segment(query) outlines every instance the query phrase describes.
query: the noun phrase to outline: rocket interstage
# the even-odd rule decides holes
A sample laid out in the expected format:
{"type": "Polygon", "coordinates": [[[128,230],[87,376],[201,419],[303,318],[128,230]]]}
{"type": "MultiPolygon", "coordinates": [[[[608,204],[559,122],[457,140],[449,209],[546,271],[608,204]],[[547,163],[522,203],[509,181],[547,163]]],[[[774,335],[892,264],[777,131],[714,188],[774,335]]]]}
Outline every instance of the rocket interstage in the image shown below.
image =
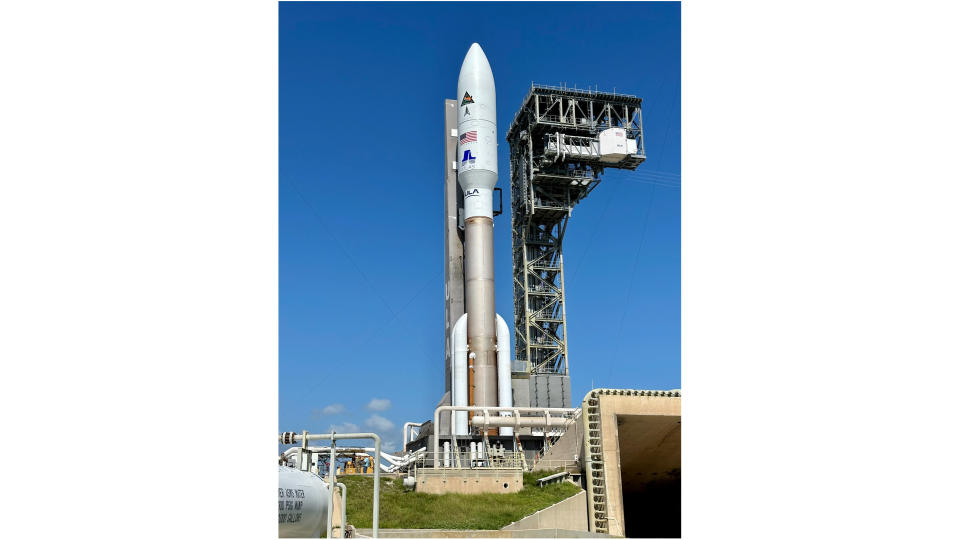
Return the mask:
{"type": "Polygon", "coordinates": [[[480,46],[475,42],[469,49],[462,63],[457,86],[458,106],[458,181],[464,194],[464,210],[465,226],[464,247],[465,311],[467,315],[467,344],[470,352],[468,370],[470,405],[498,406],[497,343],[494,285],[492,192],[497,180],[496,98],[495,85],[489,62],[480,46]]]}

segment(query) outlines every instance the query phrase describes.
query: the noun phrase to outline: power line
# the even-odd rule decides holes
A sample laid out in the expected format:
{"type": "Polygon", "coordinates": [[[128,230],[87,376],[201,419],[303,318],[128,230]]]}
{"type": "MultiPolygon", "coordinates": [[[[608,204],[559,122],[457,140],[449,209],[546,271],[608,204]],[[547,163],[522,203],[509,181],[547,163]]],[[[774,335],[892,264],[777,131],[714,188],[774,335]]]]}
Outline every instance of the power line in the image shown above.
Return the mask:
{"type": "Polygon", "coordinates": [[[663,140],[661,144],[661,148],[660,153],[658,157],[657,164],[661,163],[667,137],[672,127],[672,113],[675,108],[677,99],[679,96],[679,87],[677,92],[674,97],[670,111],[668,127],[665,131],[663,140]]]}
{"type": "MultiPolygon", "coordinates": [[[[405,326],[407,326],[403,319],[399,317],[399,315],[373,286],[370,280],[340,242],[335,234],[332,234],[330,229],[310,202],[305,197],[297,185],[295,180],[291,180],[288,184],[294,190],[310,211],[313,216],[318,220],[328,235],[334,242],[344,256],[351,264],[367,285],[392,315],[391,322],[395,317],[405,326]]],[[[429,357],[430,353],[424,348],[422,343],[418,344],[425,354],[429,357]]]]}
{"type": "Polygon", "coordinates": [[[633,268],[630,275],[630,285],[624,306],[619,326],[618,334],[616,339],[617,347],[614,357],[617,358],[622,343],[620,339],[622,335],[623,325],[628,307],[629,307],[633,289],[636,281],[633,277],[636,271],[637,265],[639,261],[640,252],[644,241],[649,219],[656,193],[657,186],[653,186],[650,199],[647,208],[636,252],[634,258],[633,268]]]}
{"type": "Polygon", "coordinates": [[[638,174],[642,174],[647,175],[653,177],[661,178],[671,180],[678,180],[682,177],[678,174],[673,174],[665,173],[657,171],[652,171],[645,169],[641,169],[639,170],[633,171],[638,174]]]}
{"type": "Polygon", "coordinates": [[[601,222],[602,222],[612,201],[616,198],[616,194],[621,184],[619,183],[614,183],[614,190],[604,206],[599,218],[594,224],[593,231],[587,243],[587,245],[583,253],[578,260],[577,265],[571,278],[571,284],[575,283],[580,268],[599,231],[601,222]]]}
{"type": "Polygon", "coordinates": [[[376,332],[378,328],[384,328],[393,322],[394,319],[398,318],[400,313],[404,312],[409,305],[432,283],[436,283],[437,276],[432,276],[426,280],[413,297],[410,298],[400,309],[397,313],[384,323],[371,329],[371,330],[363,340],[364,344],[368,341],[372,335],[376,332]]]}
{"type": "Polygon", "coordinates": [[[679,173],[667,172],[669,171],[653,170],[645,168],[641,171],[648,174],[654,174],[658,175],[675,177],[679,178],[681,176],[679,173]]]}
{"type": "Polygon", "coordinates": [[[622,179],[628,182],[635,183],[639,183],[648,184],[661,187],[674,189],[678,189],[682,186],[678,183],[663,183],[647,179],[638,178],[634,177],[630,177],[622,179]]]}
{"type": "Polygon", "coordinates": [[[655,183],[669,187],[679,187],[683,184],[679,180],[675,181],[671,180],[667,180],[654,177],[648,177],[640,175],[630,175],[629,180],[632,181],[639,181],[651,183],[655,183]]]}

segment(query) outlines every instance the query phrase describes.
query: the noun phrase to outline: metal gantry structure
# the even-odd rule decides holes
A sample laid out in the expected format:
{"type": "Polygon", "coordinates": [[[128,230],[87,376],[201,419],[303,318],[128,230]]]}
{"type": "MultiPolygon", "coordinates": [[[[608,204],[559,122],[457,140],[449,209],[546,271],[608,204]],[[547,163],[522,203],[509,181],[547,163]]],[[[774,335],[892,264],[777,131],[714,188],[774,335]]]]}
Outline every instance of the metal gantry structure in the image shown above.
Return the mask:
{"type": "Polygon", "coordinates": [[[633,170],[645,160],[641,111],[642,98],[631,95],[533,84],[528,92],[506,135],[510,147],[513,254],[515,351],[514,377],[536,374],[568,375],[568,365],[564,280],[562,248],[564,235],[574,206],[588,195],[598,184],[605,167],[633,170]],[[601,134],[612,128],[623,128],[631,152],[614,156],[601,152],[601,134]]]}

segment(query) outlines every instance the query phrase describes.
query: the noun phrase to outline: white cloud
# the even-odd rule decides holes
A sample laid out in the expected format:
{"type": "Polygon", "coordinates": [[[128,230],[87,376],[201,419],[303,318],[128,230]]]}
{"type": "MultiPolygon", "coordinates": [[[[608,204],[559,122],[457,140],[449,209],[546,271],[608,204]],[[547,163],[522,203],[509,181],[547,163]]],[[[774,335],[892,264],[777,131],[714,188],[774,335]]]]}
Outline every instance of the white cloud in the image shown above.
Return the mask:
{"type": "Polygon", "coordinates": [[[374,398],[366,405],[367,409],[375,411],[384,411],[388,410],[391,406],[391,401],[388,399],[384,399],[374,398]]]}
{"type": "Polygon", "coordinates": [[[395,424],[391,421],[377,414],[373,414],[365,421],[365,425],[379,432],[388,431],[394,428],[395,424]]]}
{"type": "Polygon", "coordinates": [[[332,415],[344,413],[346,409],[344,405],[339,403],[335,403],[324,407],[321,411],[323,415],[332,415]]]}
{"type": "Polygon", "coordinates": [[[361,432],[360,427],[355,424],[349,422],[345,422],[342,424],[332,424],[329,429],[331,432],[346,433],[356,433],[361,432]]]}

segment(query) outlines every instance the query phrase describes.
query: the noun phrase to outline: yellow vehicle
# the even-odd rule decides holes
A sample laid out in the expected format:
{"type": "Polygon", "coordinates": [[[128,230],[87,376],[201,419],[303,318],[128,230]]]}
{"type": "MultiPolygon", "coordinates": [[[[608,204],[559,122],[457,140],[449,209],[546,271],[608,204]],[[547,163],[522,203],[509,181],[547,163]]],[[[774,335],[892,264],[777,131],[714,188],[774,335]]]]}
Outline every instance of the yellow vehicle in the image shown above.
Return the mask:
{"type": "Polygon", "coordinates": [[[369,454],[361,453],[356,455],[344,465],[342,474],[373,474],[373,459],[369,454]],[[367,466],[363,467],[366,461],[367,466]]]}

